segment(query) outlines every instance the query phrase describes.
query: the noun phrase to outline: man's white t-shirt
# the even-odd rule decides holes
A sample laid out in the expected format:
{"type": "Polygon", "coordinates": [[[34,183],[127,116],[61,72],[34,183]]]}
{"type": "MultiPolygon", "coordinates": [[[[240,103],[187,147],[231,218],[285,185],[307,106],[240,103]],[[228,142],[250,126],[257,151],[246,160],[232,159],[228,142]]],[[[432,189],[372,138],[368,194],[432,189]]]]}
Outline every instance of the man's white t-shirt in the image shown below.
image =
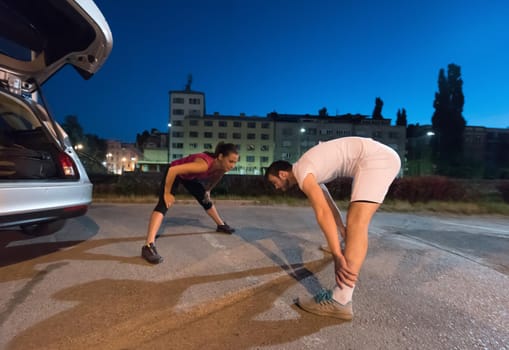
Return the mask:
{"type": "Polygon", "coordinates": [[[293,164],[292,170],[300,188],[305,177],[311,172],[319,184],[330,182],[339,177],[354,177],[360,160],[365,153],[365,148],[369,146],[371,139],[356,137],[345,137],[320,143],[305,152],[297,162],[293,164]]]}

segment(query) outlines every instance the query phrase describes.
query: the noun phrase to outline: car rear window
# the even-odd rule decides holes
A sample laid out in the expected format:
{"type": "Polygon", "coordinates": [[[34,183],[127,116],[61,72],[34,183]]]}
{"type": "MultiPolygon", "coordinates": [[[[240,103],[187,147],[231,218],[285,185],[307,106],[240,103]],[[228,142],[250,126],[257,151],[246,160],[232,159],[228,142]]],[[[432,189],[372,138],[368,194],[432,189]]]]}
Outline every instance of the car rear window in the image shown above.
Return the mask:
{"type": "Polygon", "coordinates": [[[33,130],[41,127],[41,123],[32,112],[29,108],[3,93],[0,93],[0,142],[4,144],[8,141],[4,140],[11,134],[17,131],[33,130]]]}

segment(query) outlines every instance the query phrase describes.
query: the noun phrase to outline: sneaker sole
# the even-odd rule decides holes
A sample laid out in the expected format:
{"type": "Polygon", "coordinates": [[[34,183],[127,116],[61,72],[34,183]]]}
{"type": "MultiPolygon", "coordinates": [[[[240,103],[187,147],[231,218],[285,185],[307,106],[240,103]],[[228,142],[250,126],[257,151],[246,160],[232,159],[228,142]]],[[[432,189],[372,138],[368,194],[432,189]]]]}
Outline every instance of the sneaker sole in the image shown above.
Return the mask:
{"type": "Polygon", "coordinates": [[[151,264],[158,264],[164,261],[164,258],[161,257],[160,259],[156,260],[150,260],[142,256],[143,259],[151,264]]]}
{"type": "Polygon", "coordinates": [[[216,230],[217,233],[232,234],[235,232],[229,232],[220,230],[216,230]]]}
{"type": "Polygon", "coordinates": [[[349,321],[353,319],[353,314],[347,313],[336,312],[323,310],[318,310],[314,308],[309,308],[304,305],[301,304],[299,299],[296,299],[296,304],[302,309],[308,312],[316,315],[330,317],[340,319],[345,321],[349,321]]]}

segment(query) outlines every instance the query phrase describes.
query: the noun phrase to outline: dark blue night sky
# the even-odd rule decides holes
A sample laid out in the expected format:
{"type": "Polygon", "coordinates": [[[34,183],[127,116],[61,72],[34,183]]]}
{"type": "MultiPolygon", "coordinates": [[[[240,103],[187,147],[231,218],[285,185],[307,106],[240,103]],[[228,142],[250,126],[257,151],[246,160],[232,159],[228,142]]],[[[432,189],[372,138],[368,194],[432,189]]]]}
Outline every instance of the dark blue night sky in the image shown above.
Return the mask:
{"type": "Polygon", "coordinates": [[[482,1],[478,0],[385,1],[263,0],[210,0],[178,1],[156,0],[145,2],[96,0],[111,28],[114,41],[112,53],[102,69],[90,81],[85,81],[72,69],[66,67],[44,86],[52,111],[60,122],[69,114],[77,115],[85,132],[133,143],[137,133],[155,128],[165,132],[168,118],[168,91],[184,89],[189,73],[193,76],[192,89],[206,93],[207,113],[219,112],[226,115],[241,114],[263,116],[272,111],[282,113],[315,114],[324,106],[330,115],[350,113],[372,114],[376,96],[384,101],[383,116],[395,120],[397,109],[406,108],[409,123],[430,124],[439,70],[454,62],[461,67],[465,98],[464,115],[468,124],[504,128],[509,126],[509,23],[509,7],[505,0],[482,1]]]}

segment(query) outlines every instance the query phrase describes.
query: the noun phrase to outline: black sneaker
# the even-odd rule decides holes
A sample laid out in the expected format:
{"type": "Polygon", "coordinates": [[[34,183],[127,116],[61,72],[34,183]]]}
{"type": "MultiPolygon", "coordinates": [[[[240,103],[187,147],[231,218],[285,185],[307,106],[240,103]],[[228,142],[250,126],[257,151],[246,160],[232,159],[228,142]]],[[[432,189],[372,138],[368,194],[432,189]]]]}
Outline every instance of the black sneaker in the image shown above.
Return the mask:
{"type": "Polygon", "coordinates": [[[150,243],[149,245],[144,245],[142,248],[141,255],[144,259],[150,263],[155,264],[161,263],[164,259],[159,255],[154,244],[150,243]]]}
{"type": "Polygon", "coordinates": [[[235,229],[231,228],[225,221],[223,225],[218,225],[216,231],[217,232],[225,233],[230,234],[234,233],[235,231],[235,229]]]}

